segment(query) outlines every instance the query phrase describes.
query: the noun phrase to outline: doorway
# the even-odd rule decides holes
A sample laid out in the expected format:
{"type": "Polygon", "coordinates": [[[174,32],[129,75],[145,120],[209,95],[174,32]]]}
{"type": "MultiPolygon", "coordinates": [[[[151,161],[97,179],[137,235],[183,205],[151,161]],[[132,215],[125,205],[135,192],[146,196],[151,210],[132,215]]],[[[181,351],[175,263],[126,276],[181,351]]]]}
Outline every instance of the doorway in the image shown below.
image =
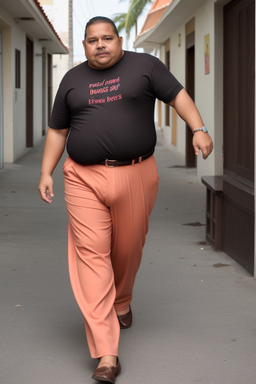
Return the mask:
{"type": "MultiPolygon", "coordinates": [[[[193,101],[195,98],[195,29],[195,25],[194,18],[186,26],[186,89],[193,101]]],[[[186,167],[192,168],[196,166],[196,158],[192,142],[193,135],[190,127],[186,124],[186,167]]]]}
{"type": "Polygon", "coordinates": [[[2,34],[0,30],[0,168],[4,167],[3,166],[3,117],[2,92],[2,84],[3,80],[2,73],[2,34]]]}
{"type": "Polygon", "coordinates": [[[48,113],[48,120],[47,124],[49,124],[50,116],[51,116],[52,106],[52,87],[53,89],[52,82],[52,55],[48,54],[47,56],[48,70],[47,69],[48,77],[48,113]]]}
{"type": "MultiPolygon", "coordinates": [[[[165,64],[169,71],[170,69],[170,40],[168,39],[165,43],[165,64]]],[[[165,126],[168,127],[170,126],[170,108],[168,104],[165,104],[165,126]]]]}
{"type": "Polygon", "coordinates": [[[33,50],[34,52],[33,45],[33,41],[31,40],[27,37],[26,42],[26,146],[29,147],[33,147],[33,50]]]}

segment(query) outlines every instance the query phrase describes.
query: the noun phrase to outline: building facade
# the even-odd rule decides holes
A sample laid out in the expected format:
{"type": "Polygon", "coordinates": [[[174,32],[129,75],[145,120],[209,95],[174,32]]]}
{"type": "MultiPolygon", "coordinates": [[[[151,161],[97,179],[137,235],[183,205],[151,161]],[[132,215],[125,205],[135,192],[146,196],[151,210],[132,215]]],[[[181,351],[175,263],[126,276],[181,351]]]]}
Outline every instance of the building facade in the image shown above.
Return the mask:
{"type": "Polygon", "coordinates": [[[210,197],[210,191],[222,197],[216,222],[215,198],[207,199],[207,211],[212,225],[211,229],[213,240],[216,232],[220,232],[220,248],[236,260],[252,274],[256,275],[255,250],[255,195],[254,190],[255,168],[255,0],[156,0],[146,19],[143,27],[135,42],[135,47],[142,47],[149,52],[155,52],[181,82],[195,101],[202,115],[204,121],[214,142],[214,152],[205,162],[201,157],[195,158],[191,143],[192,137],[189,129],[174,111],[159,102],[158,107],[158,124],[163,130],[165,146],[175,146],[184,156],[184,162],[187,167],[196,167],[198,177],[211,176],[207,190],[210,197]]]}
{"type": "Polygon", "coordinates": [[[68,51],[60,39],[37,0],[0,0],[0,167],[4,167],[4,163],[13,163],[25,153],[27,149],[39,143],[47,128],[49,115],[52,105],[52,55],[57,53],[66,55],[68,51]]]}

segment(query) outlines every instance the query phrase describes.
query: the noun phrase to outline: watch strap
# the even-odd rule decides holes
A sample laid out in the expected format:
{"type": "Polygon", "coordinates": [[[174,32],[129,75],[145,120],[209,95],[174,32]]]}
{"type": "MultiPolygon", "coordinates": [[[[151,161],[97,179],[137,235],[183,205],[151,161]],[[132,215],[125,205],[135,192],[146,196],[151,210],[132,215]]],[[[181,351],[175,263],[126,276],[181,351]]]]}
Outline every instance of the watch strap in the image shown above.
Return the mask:
{"type": "Polygon", "coordinates": [[[203,126],[199,128],[194,130],[193,133],[194,135],[195,132],[202,131],[205,133],[209,132],[208,131],[206,127],[204,126],[203,126]]]}

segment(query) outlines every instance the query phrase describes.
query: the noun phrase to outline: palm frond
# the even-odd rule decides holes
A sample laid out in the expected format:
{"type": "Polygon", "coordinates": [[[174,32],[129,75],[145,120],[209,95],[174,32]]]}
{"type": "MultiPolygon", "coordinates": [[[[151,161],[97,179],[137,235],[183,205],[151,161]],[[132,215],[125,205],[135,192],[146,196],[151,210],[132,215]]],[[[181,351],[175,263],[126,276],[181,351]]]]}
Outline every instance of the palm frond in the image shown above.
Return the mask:
{"type": "Polygon", "coordinates": [[[114,23],[118,26],[117,27],[119,33],[123,30],[125,30],[125,25],[126,13],[119,13],[121,14],[116,14],[113,19],[114,23]]]}
{"type": "Polygon", "coordinates": [[[140,16],[143,11],[143,10],[148,3],[152,3],[152,0],[131,0],[130,6],[127,13],[126,21],[125,25],[125,29],[128,33],[129,36],[129,34],[131,29],[137,22],[138,17],[140,16]]]}
{"type": "MultiPolygon", "coordinates": [[[[134,25],[136,25],[138,17],[139,17],[148,3],[152,3],[153,0],[130,0],[130,5],[127,13],[122,13],[117,15],[113,20],[113,21],[119,25],[117,27],[119,32],[123,30],[124,30],[128,38],[129,38],[131,29],[132,29],[134,25]]],[[[118,0],[121,1],[123,0],[118,0]]]]}

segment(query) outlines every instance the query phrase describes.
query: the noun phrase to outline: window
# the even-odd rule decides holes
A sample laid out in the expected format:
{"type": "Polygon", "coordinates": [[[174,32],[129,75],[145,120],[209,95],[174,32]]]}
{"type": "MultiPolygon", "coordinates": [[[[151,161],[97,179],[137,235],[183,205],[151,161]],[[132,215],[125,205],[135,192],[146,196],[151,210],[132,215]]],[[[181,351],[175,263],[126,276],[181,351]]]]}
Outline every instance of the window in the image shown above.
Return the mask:
{"type": "Polygon", "coordinates": [[[21,73],[20,62],[21,52],[19,50],[15,49],[15,87],[16,89],[21,87],[20,81],[21,77],[21,73]]]}

